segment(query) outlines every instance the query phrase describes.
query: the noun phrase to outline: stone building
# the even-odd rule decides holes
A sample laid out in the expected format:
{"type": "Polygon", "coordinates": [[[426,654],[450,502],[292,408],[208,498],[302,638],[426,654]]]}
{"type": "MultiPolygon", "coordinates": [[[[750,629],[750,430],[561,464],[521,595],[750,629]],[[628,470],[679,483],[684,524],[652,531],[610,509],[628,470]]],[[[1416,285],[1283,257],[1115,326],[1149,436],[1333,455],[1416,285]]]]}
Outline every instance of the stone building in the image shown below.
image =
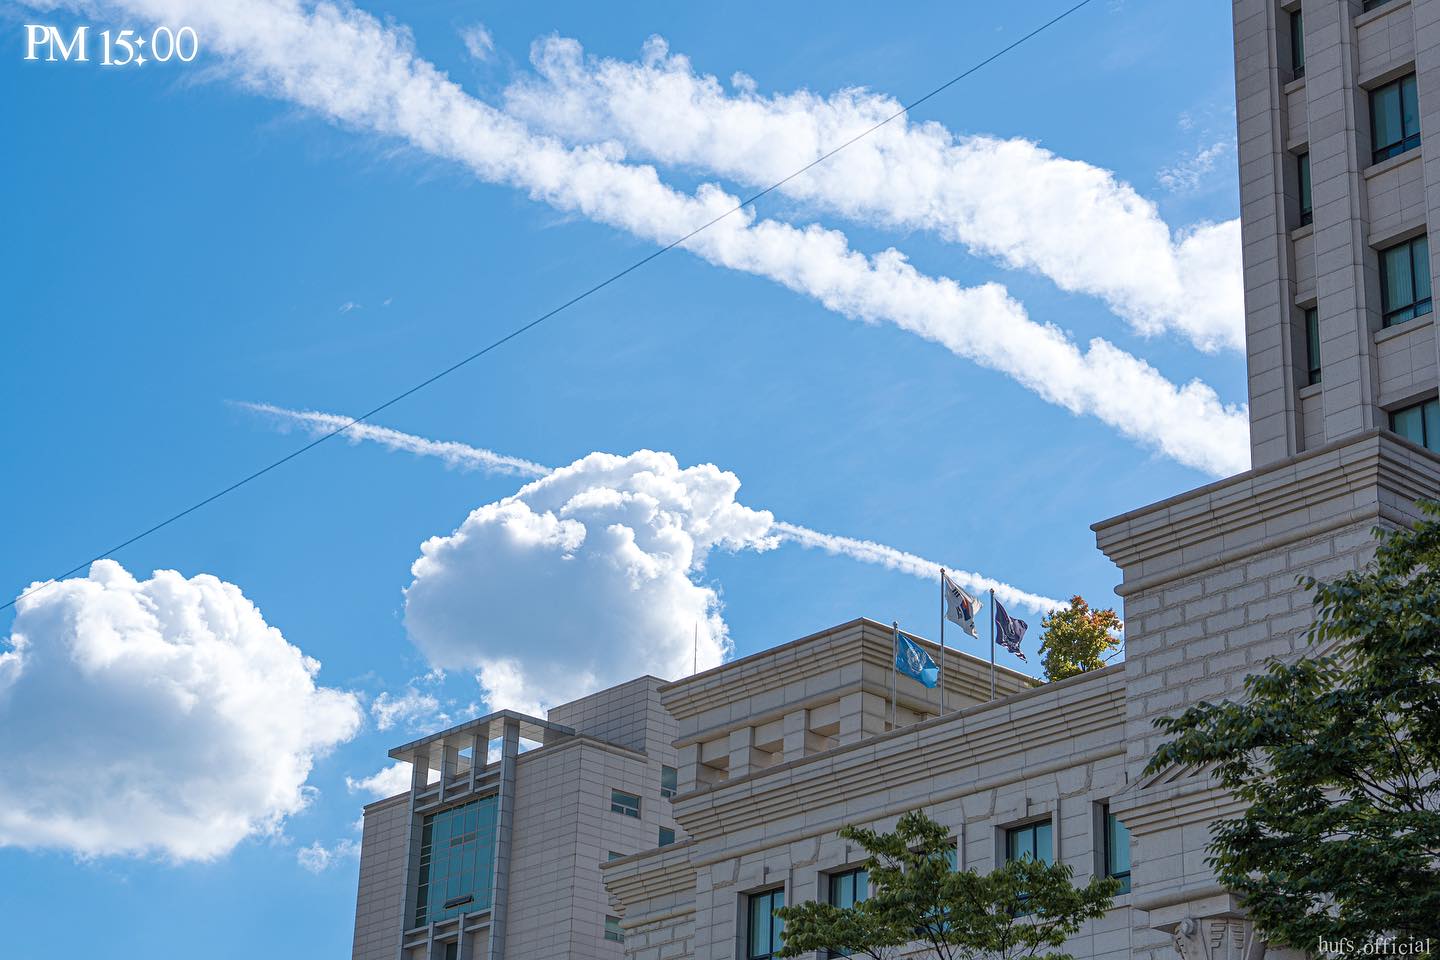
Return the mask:
{"type": "Polygon", "coordinates": [[[1332,577],[1361,565],[1373,552],[1373,527],[1413,522],[1418,498],[1440,496],[1440,370],[1430,297],[1429,209],[1440,207],[1440,153],[1431,162],[1428,141],[1440,142],[1440,0],[1233,0],[1252,470],[1094,525],[1098,546],[1121,570],[1127,645],[1124,664],[1046,686],[1006,671],[990,701],[988,664],[951,654],[946,673],[948,711],[907,680],[889,709],[890,627],[861,619],[670,684],[648,677],[532,718],[502,712],[391,751],[417,769],[413,791],[366,808],[354,960],[598,957],[760,960],[771,955],[778,937],[771,910],[781,902],[860,895],[859,852],[836,837],[843,824],[886,826],[918,806],[953,830],[958,866],[985,870],[1022,851],[1072,865],[1080,879],[1099,871],[1125,876],[1128,887],[1105,917],[1087,925],[1067,948],[1078,957],[1257,960],[1265,954],[1234,897],[1218,886],[1204,862],[1211,823],[1236,807],[1209,779],[1187,771],[1141,772],[1159,739],[1152,722],[1199,700],[1236,695],[1247,672],[1300,650],[1313,613],[1298,576],[1332,577]],[[438,813],[473,801],[483,804],[492,845],[485,882],[432,894],[438,813]]]}

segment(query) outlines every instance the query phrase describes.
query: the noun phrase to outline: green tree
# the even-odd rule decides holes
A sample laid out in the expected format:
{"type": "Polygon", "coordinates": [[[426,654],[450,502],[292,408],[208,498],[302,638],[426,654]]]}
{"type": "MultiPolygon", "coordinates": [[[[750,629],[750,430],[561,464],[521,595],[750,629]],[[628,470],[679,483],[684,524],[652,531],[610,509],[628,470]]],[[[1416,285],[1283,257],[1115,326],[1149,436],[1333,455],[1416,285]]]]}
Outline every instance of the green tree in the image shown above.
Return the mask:
{"type": "Polygon", "coordinates": [[[827,951],[881,960],[898,955],[901,947],[919,945],[937,960],[1036,958],[1040,960],[1071,960],[1057,949],[1088,920],[1103,915],[1121,885],[1114,878],[1094,878],[1082,889],[1073,885],[1071,867],[1026,860],[1011,862],[985,875],[953,868],[954,845],[947,830],[918,810],[902,815],[893,832],[885,833],[845,826],[839,835],[860,845],[869,854],[865,864],[872,887],[869,897],[848,908],[813,902],[784,907],[776,912],[786,923],[781,957],[793,957],[809,951],[827,951]]]}
{"type": "Polygon", "coordinates": [[[1424,503],[1425,518],[1412,529],[1374,532],[1380,542],[1374,562],[1329,584],[1303,577],[1302,586],[1315,592],[1316,620],[1309,633],[1312,653],[1290,664],[1272,660],[1265,671],[1246,678],[1243,702],[1201,703],[1158,724],[1176,738],[1160,748],[1148,763],[1151,773],[1172,765],[1212,767],[1217,780],[1248,806],[1242,816],[1217,823],[1209,850],[1217,879],[1242,897],[1256,923],[1271,943],[1314,952],[1318,938],[1365,943],[1382,936],[1440,937],[1440,518],[1440,505],[1424,503]]]}
{"type": "Polygon", "coordinates": [[[1042,666],[1049,681],[1060,680],[1103,667],[1105,654],[1120,644],[1114,633],[1123,630],[1123,623],[1113,609],[1092,609],[1082,596],[1076,595],[1071,598],[1069,607],[1052,611],[1042,619],[1041,625],[1046,633],[1040,649],[1042,666]]]}

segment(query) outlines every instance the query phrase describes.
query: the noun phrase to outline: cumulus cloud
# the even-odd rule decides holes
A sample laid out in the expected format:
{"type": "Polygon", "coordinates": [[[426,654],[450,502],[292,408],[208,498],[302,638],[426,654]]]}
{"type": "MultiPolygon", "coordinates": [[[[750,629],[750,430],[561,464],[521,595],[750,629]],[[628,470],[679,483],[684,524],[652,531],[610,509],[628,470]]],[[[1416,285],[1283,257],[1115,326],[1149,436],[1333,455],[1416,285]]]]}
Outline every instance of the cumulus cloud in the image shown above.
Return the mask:
{"type": "Polygon", "coordinates": [[[387,731],[399,725],[412,730],[451,726],[449,715],[443,711],[440,700],[432,693],[419,691],[413,685],[408,687],[399,695],[383,692],[371,703],[371,712],[378,730],[387,731]]]}
{"type": "MultiPolygon", "coordinates": [[[[768,532],[782,542],[788,542],[866,563],[870,563],[925,580],[935,580],[942,564],[890,546],[870,541],[824,533],[796,524],[776,520],[768,532]]],[[[459,463],[470,469],[487,469],[486,465],[502,455],[450,441],[437,441],[384,428],[375,428],[376,434],[364,436],[390,448],[441,459],[448,464],[459,463]]],[[[1027,591],[972,571],[950,565],[945,568],[956,582],[975,593],[993,589],[1003,602],[1043,613],[1065,606],[1061,601],[1027,591]]],[[[262,408],[277,422],[294,421],[315,433],[349,421],[342,415],[290,410],[270,405],[246,405],[262,408]]],[[[505,673],[498,667],[493,680],[504,684],[505,673]]],[[[550,468],[535,465],[542,475],[550,473],[550,468]]]]}
{"type": "MultiPolygon", "coordinates": [[[[1014,268],[1036,271],[1066,290],[1097,296],[1143,334],[1175,329],[1202,350],[1244,349],[1243,287],[1238,219],[1172,232],[1151,203],[1107,169],[1061,157],[1028,140],[954,134],[937,122],[913,123],[903,115],[779,188],[791,197],[847,218],[894,228],[927,230],[1014,268]],[[1225,257],[1195,256],[1188,241],[1201,231],[1224,243],[1225,257]]],[[[673,54],[661,37],[650,37],[638,62],[586,56],[578,41],[554,36],[535,42],[531,58],[539,76],[515,81],[504,94],[508,112],[572,143],[616,142],[639,157],[736,179],[753,187],[769,186],[903,108],[895,98],[854,87],[825,96],[808,91],[759,96],[753,79],[738,74],[729,92],[714,76],[697,74],[686,56],[673,54]]],[[[1193,183],[1225,155],[1221,143],[1172,171],[1173,184],[1193,183]]]]}
{"type": "Polygon", "coordinates": [[[696,648],[701,669],[719,665],[731,649],[717,589],[698,581],[712,550],[766,550],[774,546],[769,513],[746,508],[734,499],[740,485],[737,477],[710,464],[682,468],[671,454],[641,451],[626,457],[596,452],[529,484],[514,495],[476,509],[450,535],[433,537],[422,545],[405,598],[405,624],[414,642],[434,665],[447,669],[475,669],[491,709],[511,708],[531,713],[643,673],[672,678],[690,671],[696,648]]]}
{"type": "Polygon", "coordinates": [[[214,859],[250,836],[275,832],[284,819],[302,809],[314,791],[305,785],[315,758],[354,736],[363,716],[355,695],[316,685],[320,664],[291,645],[236,586],[205,574],[187,579],[175,571],[158,571],[142,582],[112,560],[94,563],[87,577],[65,580],[19,600],[7,650],[0,661],[0,845],[68,850],[83,856],[158,854],[177,861],[214,859]]]}
{"type": "Polygon", "coordinates": [[[328,847],[317,841],[297,851],[297,861],[301,867],[314,874],[320,874],[344,862],[358,859],[360,855],[360,843],[352,839],[342,839],[328,847]]]}
{"type": "Polygon", "coordinates": [[[409,790],[411,783],[411,764],[401,761],[397,761],[367,777],[357,779],[346,776],[346,783],[348,792],[366,794],[377,800],[387,798],[409,790]]]}
{"type": "Polygon", "coordinates": [[[1082,352],[1057,325],[1036,323],[997,283],[970,288],[919,272],[894,248],[870,257],[854,251],[840,231],[756,219],[750,210],[728,215],[739,201],[714,185],[703,185],[691,196],[666,187],[652,167],[624,164],[613,144],[563,145],[471,96],[416,54],[410,34],[351,6],[323,3],[302,6],[297,0],[244,0],[222,5],[192,0],[123,0],[105,5],[134,15],[190,23],[206,37],[209,51],[225,58],[241,83],[315,110],[340,123],[403,139],[422,151],[463,164],[482,180],[519,187],[534,199],[660,244],[669,244],[719,216],[724,218],[683,245],[712,264],[765,277],[853,319],[889,323],[942,345],[957,355],[1010,376],[1041,397],[1077,414],[1094,416],[1136,441],[1195,468],[1220,476],[1249,468],[1248,417],[1243,406],[1223,404],[1213,389],[1197,380],[1179,387],[1142,360],[1098,338],[1082,352]]]}

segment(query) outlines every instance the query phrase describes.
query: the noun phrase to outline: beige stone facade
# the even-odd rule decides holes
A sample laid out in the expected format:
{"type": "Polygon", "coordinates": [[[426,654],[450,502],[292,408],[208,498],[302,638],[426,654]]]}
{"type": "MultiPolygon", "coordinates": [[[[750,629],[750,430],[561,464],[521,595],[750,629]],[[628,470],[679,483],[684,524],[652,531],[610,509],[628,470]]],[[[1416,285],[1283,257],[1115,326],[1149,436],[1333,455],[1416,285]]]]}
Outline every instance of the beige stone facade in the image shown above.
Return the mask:
{"type": "Polygon", "coordinates": [[[1103,869],[1107,813],[1130,828],[1131,889],[1067,946],[1079,959],[1258,960],[1266,952],[1234,898],[1217,885],[1204,860],[1212,823],[1237,809],[1208,779],[1188,771],[1143,772],[1159,738],[1153,722],[1198,701],[1239,695],[1245,675],[1302,649],[1313,612],[1299,577],[1329,578],[1362,565],[1374,552],[1373,528],[1411,523],[1419,497],[1440,497],[1440,457],[1391,431],[1395,412],[1436,396],[1439,361],[1431,312],[1386,325],[1380,257],[1393,244],[1426,235],[1430,209],[1440,205],[1440,159],[1429,161],[1426,142],[1440,135],[1440,0],[1234,0],[1236,70],[1253,470],[1095,525],[1098,546],[1119,568],[1127,631],[1124,663],[1046,686],[1001,669],[992,701],[989,663],[949,652],[944,697],[891,673],[891,627],[858,619],[671,684],[647,677],[551,711],[545,721],[502,712],[396,749],[390,756],[416,763],[412,791],[366,808],[353,960],[604,958],[746,960],[749,898],[781,889],[788,904],[827,896],[826,877],[859,865],[861,852],[837,837],[846,823],[886,828],[917,807],[952,829],[958,865],[985,871],[1004,859],[1007,830],[1047,823],[1054,857],[1083,879],[1103,869]],[[426,817],[477,797],[497,798],[490,903],[438,921],[416,924],[420,837],[426,817]],[[1418,92],[1418,142],[1377,161],[1370,114],[1370,93],[1414,73],[1418,92]],[[1311,165],[1311,209],[1301,211],[1300,158],[1311,165]],[[639,799],[638,817],[611,806],[615,789],[639,799]],[[1316,310],[1320,353],[1309,351],[1305,313],[1316,310]]]}

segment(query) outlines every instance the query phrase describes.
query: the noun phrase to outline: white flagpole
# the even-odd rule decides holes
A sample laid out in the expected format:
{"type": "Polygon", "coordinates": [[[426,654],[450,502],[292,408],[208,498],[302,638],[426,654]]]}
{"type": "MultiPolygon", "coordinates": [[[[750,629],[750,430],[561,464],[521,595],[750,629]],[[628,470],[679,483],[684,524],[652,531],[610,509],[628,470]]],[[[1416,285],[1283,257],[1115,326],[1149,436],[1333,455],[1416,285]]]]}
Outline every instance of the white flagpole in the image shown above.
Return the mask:
{"type": "Polygon", "coordinates": [[[946,703],[945,690],[946,685],[945,666],[946,653],[945,640],[946,599],[945,588],[945,570],[941,566],[940,575],[940,641],[941,649],[940,672],[940,714],[944,715],[946,703]]]}
{"type": "Polygon", "coordinates": [[[995,607],[994,590],[990,589],[990,598],[991,641],[990,650],[991,678],[991,687],[990,700],[994,701],[996,694],[996,655],[995,651],[996,637],[995,607]]]}
{"type": "Polygon", "coordinates": [[[891,721],[892,730],[898,726],[897,701],[897,664],[899,653],[899,642],[898,621],[892,621],[892,646],[891,669],[892,674],[891,721]]]}
{"type": "Polygon", "coordinates": [[[693,655],[693,660],[694,668],[692,672],[698,674],[698,621],[695,621],[694,626],[693,655]]]}

